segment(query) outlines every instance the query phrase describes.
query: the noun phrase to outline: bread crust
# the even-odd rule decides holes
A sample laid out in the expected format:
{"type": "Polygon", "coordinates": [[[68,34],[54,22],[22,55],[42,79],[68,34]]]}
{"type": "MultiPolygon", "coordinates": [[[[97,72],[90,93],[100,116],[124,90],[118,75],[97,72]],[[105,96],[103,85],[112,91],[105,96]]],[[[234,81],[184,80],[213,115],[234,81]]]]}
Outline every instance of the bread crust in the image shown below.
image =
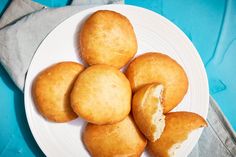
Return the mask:
{"type": "Polygon", "coordinates": [[[85,22],[81,28],[79,38],[80,52],[82,57],[89,65],[100,64],[105,64],[113,66],[119,68],[123,67],[137,52],[137,42],[135,34],[132,26],[128,19],[124,16],[116,12],[107,10],[99,10],[92,14],[85,22]]]}
{"type": "Polygon", "coordinates": [[[157,122],[156,124],[153,120],[154,117],[153,117],[158,111],[158,105],[156,104],[160,103],[161,106],[161,99],[158,98],[153,95],[155,88],[160,85],[154,83],[154,84],[150,84],[143,87],[136,92],[133,97],[132,102],[132,111],[134,119],[137,125],[140,130],[145,136],[147,139],[154,142],[156,140],[155,133],[157,131],[158,127],[162,127],[162,130],[164,126],[157,126],[157,122]]]}
{"type": "Polygon", "coordinates": [[[171,112],[166,114],[165,122],[166,124],[165,128],[160,138],[154,142],[148,142],[148,149],[151,153],[153,155],[159,157],[159,156],[164,157],[169,157],[168,152],[173,145],[176,144],[181,143],[187,139],[190,132],[201,127],[205,127],[207,126],[207,122],[199,115],[195,113],[189,112],[185,112],[181,111],[183,112],[171,112]]]}
{"type": "Polygon", "coordinates": [[[126,75],[130,82],[132,90],[135,92],[136,91],[140,88],[146,85],[146,84],[155,83],[163,84],[165,89],[163,95],[163,99],[164,113],[168,112],[178,105],[184,97],[187,92],[188,88],[188,79],[186,74],[183,68],[174,60],[168,56],[164,54],[153,52],[149,52],[151,53],[146,53],[134,59],[127,68],[126,75]]]}
{"type": "Polygon", "coordinates": [[[88,68],[80,74],[74,85],[73,89],[71,93],[71,104],[74,111],[81,117],[91,123],[98,124],[111,124],[122,120],[129,114],[131,107],[131,93],[132,95],[130,84],[128,80],[122,72],[115,68],[111,66],[105,65],[93,65],[88,68]]]}
{"type": "Polygon", "coordinates": [[[35,79],[33,83],[32,93],[34,100],[34,101],[39,112],[47,119],[51,121],[58,122],[66,122],[74,119],[78,117],[77,116],[73,111],[70,105],[70,93],[73,86],[75,80],[79,74],[84,68],[82,65],[74,62],[61,62],[56,64],[49,67],[40,73],[38,75],[35,79]]]}
{"type": "Polygon", "coordinates": [[[135,125],[130,115],[123,120],[122,121],[115,124],[105,125],[96,125],[89,123],[86,127],[83,133],[83,141],[87,149],[91,155],[91,156],[96,157],[128,157],[126,156],[133,157],[138,157],[141,155],[145,148],[147,141],[144,137],[139,131],[135,125]]]}

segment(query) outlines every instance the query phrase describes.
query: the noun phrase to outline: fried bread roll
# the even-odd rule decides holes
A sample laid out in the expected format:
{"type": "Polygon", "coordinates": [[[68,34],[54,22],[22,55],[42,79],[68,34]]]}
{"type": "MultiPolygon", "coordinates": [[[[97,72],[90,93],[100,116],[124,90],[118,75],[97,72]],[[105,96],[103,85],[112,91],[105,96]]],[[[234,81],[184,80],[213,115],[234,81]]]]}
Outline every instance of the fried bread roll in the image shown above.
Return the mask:
{"type": "Polygon", "coordinates": [[[130,64],[126,72],[126,75],[130,82],[133,91],[135,91],[145,85],[152,83],[157,83],[162,84],[165,88],[164,92],[163,93],[163,101],[164,113],[168,112],[178,105],[184,97],[187,92],[188,86],[188,79],[186,74],[183,68],[174,60],[168,56],[160,53],[146,53],[134,59],[130,64]]]}
{"type": "Polygon", "coordinates": [[[119,68],[123,67],[137,52],[137,43],[135,34],[132,26],[128,19],[124,16],[116,12],[107,10],[99,10],[92,14],[85,22],[81,29],[79,38],[80,44],[80,49],[82,58],[90,65],[99,64],[105,64],[113,66],[119,68]]]}

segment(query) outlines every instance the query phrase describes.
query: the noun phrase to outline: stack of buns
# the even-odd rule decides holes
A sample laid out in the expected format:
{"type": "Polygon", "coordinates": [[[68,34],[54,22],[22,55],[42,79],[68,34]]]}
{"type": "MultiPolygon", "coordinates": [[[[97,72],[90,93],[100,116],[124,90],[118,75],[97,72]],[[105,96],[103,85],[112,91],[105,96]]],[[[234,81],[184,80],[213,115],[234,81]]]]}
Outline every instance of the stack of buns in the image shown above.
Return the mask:
{"type": "Polygon", "coordinates": [[[84,23],[79,33],[80,56],[90,66],[86,68],[81,64],[73,62],[63,62],[55,64],[38,74],[34,81],[32,91],[35,103],[38,110],[46,119],[56,122],[67,122],[78,117],[83,118],[88,123],[84,130],[82,138],[85,145],[91,156],[97,157],[129,156],[135,157],[141,155],[147,144],[149,152],[154,156],[163,157],[173,156],[175,151],[183,141],[187,139],[189,133],[198,128],[207,126],[206,121],[199,115],[189,112],[169,112],[181,102],[188,90],[188,78],[183,68],[174,60],[168,56],[161,53],[155,52],[145,53],[131,61],[137,51],[138,46],[134,30],[129,20],[124,16],[116,12],[107,10],[99,10],[92,14],[84,23]],[[130,62],[124,74],[119,70],[130,62]]]}

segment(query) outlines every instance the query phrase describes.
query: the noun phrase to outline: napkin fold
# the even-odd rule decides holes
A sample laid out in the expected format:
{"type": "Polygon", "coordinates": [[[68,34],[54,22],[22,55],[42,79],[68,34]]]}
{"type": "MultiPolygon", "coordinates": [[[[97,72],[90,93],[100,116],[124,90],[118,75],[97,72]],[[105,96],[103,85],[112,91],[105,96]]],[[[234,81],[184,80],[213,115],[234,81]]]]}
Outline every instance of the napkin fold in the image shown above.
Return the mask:
{"type": "Polygon", "coordinates": [[[42,10],[43,6],[29,0],[14,0],[6,11],[1,18],[0,24],[3,28],[0,29],[0,61],[16,85],[23,91],[25,80],[26,74],[30,64],[32,58],[37,48],[41,42],[47,35],[50,31],[67,18],[80,11],[94,6],[104,4],[123,3],[123,0],[95,0],[91,1],[85,0],[76,0],[72,1],[73,6],[51,9],[53,8],[46,8],[42,10]],[[29,11],[33,11],[32,13],[28,15],[29,11]],[[20,13],[16,12],[16,9],[20,13]],[[17,18],[21,18],[17,20],[17,18]]]}
{"type": "MultiPolygon", "coordinates": [[[[123,3],[123,0],[95,0],[91,1],[87,0],[76,0],[72,1],[71,5],[76,5],[60,8],[46,8],[43,6],[29,0],[13,0],[8,8],[0,19],[0,61],[17,86],[23,91],[26,74],[32,58],[37,48],[50,31],[65,19],[82,10],[96,5],[116,3],[123,3]]],[[[209,112],[208,114],[207,121],[209,126],[205,128],[200,139],[189,156],[190,157],[236,157],[236,142],[235,133],[227,120],[214,100],[210,98],[209,112]]]]}
{"type": "Polygon", "coordinates": [[[41,9],[44,8],[43,6],[37,3],[33,2],[30,0],[12,0],[12,1],[5,12],[4,11],[4,15],[0,18],[0,28],[1,28],[16,20],[25,15],[41,9]]]}
{"type": "Polygon", "coordinates": [[[208,112],[207,121],[208,125],[209,126],[204,129],[202,134],[197,144],[194,148],[192,152],[190,153],[189,157],[236,157],[236,135],[233,129],[221,110],[220,109],[218,105],[212,97],[210,97],[209,107],[208,112]]]}

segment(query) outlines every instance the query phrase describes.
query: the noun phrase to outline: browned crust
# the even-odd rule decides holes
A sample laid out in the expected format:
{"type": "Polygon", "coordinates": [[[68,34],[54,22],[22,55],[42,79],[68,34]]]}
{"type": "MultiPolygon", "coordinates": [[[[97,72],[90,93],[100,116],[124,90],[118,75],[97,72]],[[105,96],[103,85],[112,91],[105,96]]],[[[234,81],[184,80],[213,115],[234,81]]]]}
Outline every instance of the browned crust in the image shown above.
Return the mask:
{"type": "Polygon", "coordinates": [[[70,105],[70,93],[73,86],[75,80],[79,74],[84,68],[83,66],[77,63],[73,62],[61,62],[56,64],[49,67],[40,73],[35,79],[33,83],[32,92],[32,96],[33,94],[34,101],[39,112],[47,119],[51,121],[58,122],[66,122],[74,119],[78,117],[77,116],[73,111],[70,105]]]}
{"type": "Polygon", "coordinates": [[[91,155],[91,156],[96,157],[102,157],[121,156],[138,157],[141,155],[145,148],[147,142],[143,135],[141,134],[135,125],[131,117],[129,116],[120,122],[114,124],[108,125],[96,125],[89,123],[86,127],[83,133],[83,141],[87,149],[91,155]]]}
{"type": "Polygon", "coordinates": [[[79,45],[80,43],[80,52],[82,57],[89,65],[100,64],[105,64],[113,66],[119,68],[123,67],[137,52],[137,42],[135,34],[132,26],[128,19],[124,16],[116,12],[107,10],[99,10],[94,13],[86,20],[80,31],[79,45]]]}
{"type": "Polygon", "coordinates": [[[149,84],[151,85],[147,85],[137,91],[134,95],[132,101],[132,111],[134,119],[141,132],[146,136],[146,138],[150,140],[151,141],[155,141],[154,134],[158,126],[154,125],[152,121],[153,113],[154,115],[157,111],[158,110],[157,105],[158,101],[162,101],[157,98],[155,98],[152,94],[154,91],[155,87],[159,85],[160,84],[149,84]]]}
{"type": "Polygon", "coordinates": [[[129,113],[131,108],[131,94],[132,94],[130,85],[128,80],[123,73],[122,73],[117,69],[111,66],[105,65],[93,65],[88,68],[82,72],[76,81],[71,94],[71,102],[73,110],[81,117],[90,122],[96,124],[111,124],[120,121],[126,117],[129,113]]]}
{"type": "Polygon", "coordinates": [[[190,132],[201,127],[205,127],[207,126],[207,122],[199,115],[195,113],[189,112],[172,112],[166,114],[165,123],[166,123],[165,128],[161,136],[157,141],[153,142],[148,142],[148,148],[151,153],[155,156],[168,157],[168,152],[171,147],[175,144],[180,143],[187,139],[190,132]]]}
{"type": "Polygon", "coordinates": [[[138,91],[136,90],[147,84],[154,83],[156,83],[163,84],[165,88],[163,95],[163,99],[164,113],[167,113],[179,104],[187,92],[188,88],[188,79],[186,74],[184,70],[176,61],[172,59],[168,56],[164,54],[153,52],[149,52],[151,53],[146,53],[134,59],[127,68],[126,75],[130,82],[133,91],[138,91]]]}

